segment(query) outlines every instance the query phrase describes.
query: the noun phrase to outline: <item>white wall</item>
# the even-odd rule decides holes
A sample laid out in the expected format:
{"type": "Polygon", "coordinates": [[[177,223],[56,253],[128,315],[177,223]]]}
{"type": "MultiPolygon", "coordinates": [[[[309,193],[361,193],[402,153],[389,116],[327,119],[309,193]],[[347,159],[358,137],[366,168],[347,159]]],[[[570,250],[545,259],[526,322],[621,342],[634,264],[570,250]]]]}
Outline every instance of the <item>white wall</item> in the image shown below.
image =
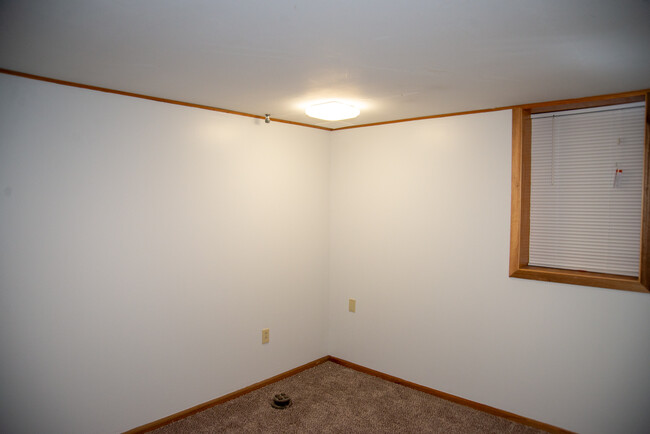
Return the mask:
{"type": "Polygon", "coordinates": [[[55,85],[0,74],[0,432],[106,433],[126,430],[225,394],[325,355],[327,295],[328,147],[330,135],[324,131],[263,121],[55,85]],[[271,328],[271,344],[261,346],[261,328],[271,328]]]}
{"type": "Polygon", "coordinates": [[[579,432],[644,432],[650,425],[650,295],[507,278],[509,237],[511,116],[507,111],[333,132],[327,132],[59,86],[0,74],[0,432],[115,432],[141,425],[311,361],[328,353],[424,385],[579,432]],[[271,327],[271,343],[262,347],[260,329],[271,327]],[[357,297],[357,314],[347,313],[347,297],[357,297]]]}
{"type": "Polygon", "coordinates": [[[644,294],[508,278],[511,140],[511,111],[496,112],[341,131],[332,133],[330,205],[331,214],[329,354],[424,385],[554,425],[584,433],[649,432],[650,423],[650,295],[644,294]],[[357,313],[347,313],[347,297],[357,298],[357,313]]]}

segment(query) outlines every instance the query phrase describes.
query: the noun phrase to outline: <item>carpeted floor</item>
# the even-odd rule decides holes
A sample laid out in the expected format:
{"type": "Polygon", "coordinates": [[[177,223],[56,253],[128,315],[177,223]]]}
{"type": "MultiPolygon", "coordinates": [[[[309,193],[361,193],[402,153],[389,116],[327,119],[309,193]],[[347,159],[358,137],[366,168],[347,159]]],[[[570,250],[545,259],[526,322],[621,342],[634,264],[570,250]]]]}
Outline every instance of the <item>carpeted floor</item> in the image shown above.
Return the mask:
{"type": "Polygon", "coordinates": [[[454,403],[338,365],[332,362],[327,362],[313,368],[153,431],[158,434],[171,433],[404,433],[538,433],[542,431],[454,403]],[[292,400],[292,406],[281,411],[270,406],[273,396],[278,393],[286,393],[292,400]]]}

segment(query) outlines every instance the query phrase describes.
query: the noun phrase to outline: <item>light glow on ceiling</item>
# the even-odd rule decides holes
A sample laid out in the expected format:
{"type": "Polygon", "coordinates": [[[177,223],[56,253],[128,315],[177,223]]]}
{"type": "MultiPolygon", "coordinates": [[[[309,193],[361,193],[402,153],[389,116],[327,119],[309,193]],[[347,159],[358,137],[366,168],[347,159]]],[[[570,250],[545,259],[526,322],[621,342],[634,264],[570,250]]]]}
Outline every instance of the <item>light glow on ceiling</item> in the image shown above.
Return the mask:
{"type": "Polygon", "coordinates": [[[314,118],[330,121],[335,121],[354,118],[360,114],[360,109],[352,105],[338,101],[329,101],[323,103],[315,104],[307,107],[306,112],[307,115],[314,118]]]}

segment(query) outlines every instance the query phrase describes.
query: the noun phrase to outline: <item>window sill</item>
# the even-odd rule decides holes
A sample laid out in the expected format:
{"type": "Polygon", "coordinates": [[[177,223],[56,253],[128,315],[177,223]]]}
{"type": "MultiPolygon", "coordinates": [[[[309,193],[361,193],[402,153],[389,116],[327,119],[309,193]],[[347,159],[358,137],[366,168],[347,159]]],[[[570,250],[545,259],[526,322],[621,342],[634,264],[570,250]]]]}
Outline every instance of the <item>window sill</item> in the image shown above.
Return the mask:
{"type": "Polygon", "coordinates": [[[510,272],[510,277],[529,279],[553,282],[606,288],[648,293],[650,289],[641,283],[638,277],[627,276],[599,273],[552,268],[529,266],[521,266],[510,272]]]}

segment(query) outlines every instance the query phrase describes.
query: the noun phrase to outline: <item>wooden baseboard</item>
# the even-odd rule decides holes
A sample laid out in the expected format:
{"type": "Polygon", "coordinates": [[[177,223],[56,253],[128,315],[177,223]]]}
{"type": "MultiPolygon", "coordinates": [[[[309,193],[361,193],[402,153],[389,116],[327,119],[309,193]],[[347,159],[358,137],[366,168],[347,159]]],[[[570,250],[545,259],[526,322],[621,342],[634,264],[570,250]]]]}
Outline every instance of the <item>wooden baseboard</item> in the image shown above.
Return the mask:
{"type": "Polygon", "coordinates": [[[148,432],[207,409],[236,398],[263,387],[299,373],[303,371],[326,362],[330,360],[330,356],[326,356],[313,361],[270,378],[209,401],[160,419],[132,429],[125,432],[124,434],[140,434],[148,432]]]}
{"type": "Polygon", "coordinates": [[[329,361],[336,363],[363,373],[378,377],[385,380],[436,396],[443,399],[469,407],[525,425],[540,429],[552,433],[573,433],[573,432],[545,423],[528,418],[496,408],[437,390],[377,371],[333,356],[329,356],[329,361]]]}
{"type": "Polygon", "coordinates": [[[281,380],[328,361],[336,363],[345,367],[423,392],[456,403],[519,423],[553,433],[572,433],[572,432],[558,427],[499,409],[424,386],[332,356],[326,356],[236,391],[171,415],[127,431],[123,434],[142,434],[156,429],[199,412],[236,398],[263,387],[281,380]]]}

